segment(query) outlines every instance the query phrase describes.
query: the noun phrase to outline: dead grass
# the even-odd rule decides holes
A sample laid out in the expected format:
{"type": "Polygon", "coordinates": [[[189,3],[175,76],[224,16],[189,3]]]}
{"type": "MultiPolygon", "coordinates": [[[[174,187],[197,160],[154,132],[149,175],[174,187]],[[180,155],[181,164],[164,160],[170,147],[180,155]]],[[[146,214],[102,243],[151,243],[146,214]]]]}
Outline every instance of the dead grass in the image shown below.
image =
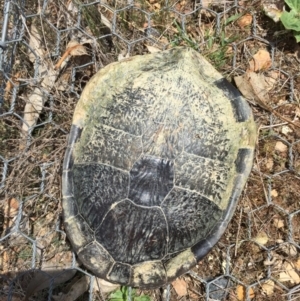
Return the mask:
{"type": "MultiPolygon", "coordinates": [[[[281,73],[270,93],[269,106],[281,115],[299,123],[300,76],[299,62],[294,54],[298,46],[291,35],[280,36],[276,35],[282,28],[264,16],[261,7],[262,1],[240,1],[241,7],[231,9],[233,0],[221,5],[216,1],[207,9],[198,10],[190,0],[168,2],[170,6],[164,7],[164,1],[136,1],[131,8],[123,1],[107,1],[105,5],[82,6],[77,2],[82,17],[78,24],[78,14],[75,9],[68,11],[68,1],[53,0],[49,2],[43,17],[27,17],[23,40],[29,42],[31,33],[27,29],[34,20],[38,22],[44,50],[54,65],[63,54],[70,37],[76,37],[87,47],[88,55],[70,58],[60,71],[56,82],[32,132],[25,137],[21,134],[22,118],[27,97],[40,82],[35,76],[35,65],[28,59],[28,46],[20,43],[11,71],[7,76],[11,78],[18,74],[7,94],[0,112],[0,147],[2,159],[0,164],[4,178],[4,187],[0,191],[1,203],[0,226],[2,240],[0,242],[0,269],[2,274],[14,273],[35,267],[71,265],[70,248],[62,231],[61,218],[61,167],[74,108],[81,92],[90,77],[101,67],[117,60],[118,55],[134,55],[148,53],[147,44],[160,49],[172,46],[186,45],[201,51],[229,80],[245,71],[252,56],[260,49],[273,50],[273,68],[281,73]],[[256,17],[255,37],[251,26],[239,27],[237,20],[246,13],[256,17]],[[94,43],[90,41],[91,36],[103,36],[94,43]],[[99,26],[100,19],[107,26],[99,26]],[[75,29],[75,23],[80,25],[80,30],[75,29]],[[219,24],[215,13],[219,13],[219,24]]],[[[187,295],[179,296],[171,285],[171,300],[206,300],[206,298],[226,300],[244,300],[247,293],[249,300],[288,300],[288,294],[295,287],[295,293],[289,295],[294,301],[300,298],[296,275],[287,281],[281,273],[286,272],[285,262],[291,263],[296,274],[300,272],[299,256],[300,196],[300,153],[299,128],[288,124],[277,116],[253,103],[252,106],[259,132],[254,167],[233,219],[224,235],[212,252],[193,269],[197,277],[186,275],[181,277],[187,285],[187,295]],[[268,278],[275,282],[272,293],[267,293],[263,285],[268,278]],[[241,287],[248,287],[248,291],[241,294],[241,287]],[[210,283],[220,275],[223,279],[210,283]],[[262,232],[267,239],[261,240],[262,232]],[[208,286],[212,292],[207,296],[208,286]]],[[[36,14],[39,9],[36,1],[27,1],[23,15],[36,14]]],[[[161,300],[161,291],[143,292],[155,300],[161,300]]],[[[7,295],[8,288],[5,280],[1,280],[0,297],[7,295]]],[[[21,300],[22,290],[14,295],[15,300],[21,300]]],[[[96,293],[96,300],[101,300],[101,295],[96,293]]],[[[31,300],[42,300],[40,295],[31,300]]]]}

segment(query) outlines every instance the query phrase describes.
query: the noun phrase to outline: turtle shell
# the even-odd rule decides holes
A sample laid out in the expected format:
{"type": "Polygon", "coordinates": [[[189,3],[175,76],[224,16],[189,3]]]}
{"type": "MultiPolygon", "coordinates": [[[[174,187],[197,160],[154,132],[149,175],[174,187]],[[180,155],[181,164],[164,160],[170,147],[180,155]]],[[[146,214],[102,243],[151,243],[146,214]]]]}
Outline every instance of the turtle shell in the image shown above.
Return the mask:
{"type": "Polygon", "coordinates": [[[163,286],[191,268],[212,249],[223,233],[235,210],[236,205],[252,166],[256,129],[251,110],[239,92],[210,65],[201,55],[192,49],[179,47],[158,53],[135,57],[111,64],[100,70],[87,84],[76,107],[63,166],[62,192],[65,229],[70,242],[84,266],[97,276],[112,282],[135,287],[152,288],[163,286]]]}

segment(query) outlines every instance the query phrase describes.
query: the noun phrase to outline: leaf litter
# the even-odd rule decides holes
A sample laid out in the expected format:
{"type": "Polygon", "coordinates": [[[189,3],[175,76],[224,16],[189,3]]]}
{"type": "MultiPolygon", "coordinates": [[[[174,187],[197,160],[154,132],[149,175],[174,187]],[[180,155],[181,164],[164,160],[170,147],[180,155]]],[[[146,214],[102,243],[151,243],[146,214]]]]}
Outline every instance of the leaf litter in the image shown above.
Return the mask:
{"type": "MultiPolygon", "coordinates": [[[[253,80],[245,79],[249,81],[252,86],[250,90],[253,90],[251,95],[250,100],[255,100],[255,98],[258,98],[258,101],[263,101],[263,103],[272,106],[272,100],[269,95],[267,95],[261,92],[262,90],[255,87],[256,83],[261,80],[264,82],[263,86],[269,93],[273,88],[276,83],[283,75],[279,71],[266,69],[268,68],[259,69],[261,65],[265,66],[264,62],[258,59],[253,62],[254,69],[248,71],[256,74],[256,75],[261,73],[264,74],[264,77],[258,77],[254,75],[253,80]],[[255,68],[259,68],[255,72],[255,68]]],[[[277,258],[274,262],[276,263],[270,264],[272,268],[275,268],[276,274],[277,279],[280,279],[280,273],[284,273],[287,275],[282,275],[282,279],[284,279],[286,284],[292,284],[292,281],[294,281],[294,285],[297,281],[297,278],[293,272],[290,272],[294,270],[297,274],[299,271],[299,264],[296,258],[292,265],[285,267],[283,264],[282,256],[280,255],[283,251],[286,255],[284,256],[294,256],[296,257],[295,252],[290,245],[283,244],[282,242],[276,241],[280,245],[280,249],[278,257],[274,256],[274,258],[277,258]]],[[[217,265],[218,261],[218,258],[221,258],[220,254],[214,254],[217,255],[212,257],[213,259],[208,261],[207,258],[202,261],[201,266],[199,263],[199,270],[196,269],[200,276],[204,269],[207,274],[212,273],[217,275],[224,272],[222,268],[218,269],[217,265]]],[[[36,100],[36,106],[34,102],[32,108],[35,111],[30,122],[32,122],[31,128],[34,128],[34,125],[43,113],[47,99],[42,97],[36,100]]],[[[192,287],[198,293],[193,295],[194,300],[201,300],[201,298],[204,298],[200,289],[199,288],[199,283],[192,281],[188,276],[183,279],[189,289],[192,287]]],[[[268,296],[269,300],[272,295],[276,290],[276,286],[266,282],[262,284],[261,288],[262,292],[268,296]],[[263,286],[265,284],[273,288],[268,290],[263,286]]],[[[67,49],[70,48],[67,45],[66,51],[62,50],[62,56],[64,58],[58,68],[64,72],[64,64],[70,64],[72,57],[71,51],[68,53],[67,49]]],[[[244,28],[252,24],[246,25],[251,21],[246,19],[240,18],[242,22],[239,26],[238,22],[235,22],[237,26],[244,28]]],[[[281,229],[285,227],[277,227],[282,224],[283,219],[278,217],[276,223],[276,219],[273,219],[273,223],[276,228],[281,229]]],[[[18,85],[19,81],[19,74],[15,72],[15,75],[11,81],[13,84],[18,85]]],[[[218,2],[223,4],[223,1],[206,1],[207,7],[210,7],[218,2]]],[[[18,211],[17,204],[14,209],[8,213],[15,218],[18,211]]],[[[257,288],[252,289],[251,287],[250,293],[250,297],[254,295],[259,296],[257,288]]],[[[152,52],[160,49],[160,47],[156,47],[154,48],[148,48],[148,52],[152,52]]],[[[226,239],[231,240],[231,234],[229,230],[225,235],[226,239]]],[[[245,297],[245,289],[238,288],[243,292],[241,295],[241,299],[245,297]]],[[[107,22],[111,24],[111,20],[107,13],[105,16],[107,22]]],[[[48,89],[44,88],[44,90],[50,93],[53,93],[53,85],[51,90],[48,86],[48,89]]],[[[177,300],[178,295],[174,287],[175,292],[172,300],[177,300]]],[[[9,86],[7,90],[7,94],[11,93],[12,90],[12,86],[9,86]]],[[[293,129],[291,129],[292,132],[286,131],[287,136],[293,134],[293,129]]],[[[6,252],[7,259],[12,256],[9,252],[6,252]]],[[[173,28],[172,31],[178,34],[178,30],[175,28],[173,28]]],[[[180,6],[183,10],[185,4],[181,3],[180,6]]],[[[254,240],[257,239],[260,241],[259,235],[257,235],[254,240]]],[[[269,243],[271,241],[264,242],[264,239],[262,245],[269,243]]],[[[61,103],[61,108],[67,104],[65,103],[61,103]]],[[[47,154],[44,158],[50,158],[51,156],[47,154]]],[[[227,261],[223,259],[219,261],[222,263],[227,261]]],[[[244,281],[245,279],[241,276],[240,280],[244,281]]],[[[26,134],[30,134],[30,130],[28,130],[26,134]]],[[[45,231],[38,232],[45,234],[45,231]]],[[[165,37],[161,37],[166,39],[168,43],[169,41],[165,37]]],[[[214,49],[219,49],[216,45],[214,49]]],[[[280,153],[284,153],[284,151],[279,151],[280,153]]],[[[231,231],[232,233],[236,233],[236,231],[231,231]]],[[[232,268],[230,268],[230,273],[232,272],[232,268]]],[[[153,25],[157,26],[158,22],[153,25]]],[[[269,236],[270,240],[273,238],[269,236]]],[[[219,246],[220,250],[223,248],[219,246]]],[[[62,46],[61,49],[65,49],[62,46]]],[[[250,182],[254,179],[250,179],[250,182]]],[[[186,286],[183,283],[182,286],[186,286]]],[[[253,203],[254,198],[252,198],[253,203]]],[[[12,223],[14,221],[9,221],[12,223]]],[[[30,112],[30,110],[27,111],[30,112]]]]}

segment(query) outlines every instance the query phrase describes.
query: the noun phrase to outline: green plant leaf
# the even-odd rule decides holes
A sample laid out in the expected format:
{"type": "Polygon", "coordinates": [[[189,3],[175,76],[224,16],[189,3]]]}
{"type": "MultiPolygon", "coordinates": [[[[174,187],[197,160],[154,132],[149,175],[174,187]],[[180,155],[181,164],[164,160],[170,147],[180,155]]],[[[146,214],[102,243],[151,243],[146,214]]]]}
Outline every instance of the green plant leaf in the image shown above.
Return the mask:
{"type": "Polygon", "coordinates": [[[295,31],[300,32],[300,12],[297,12],[293,10],[289,12],[284,11],[283,13],[282,13],[280,18],[283,24],[286,29],[290,29],[295,31]]]}
{"type": "Polygon", "coordinates": [[[142,296],[135,297],[134,300],[135,301],[151,301],[150,297],[146,295],[142,295],[142,296]]]}
{"type": "Polygon", "coordinates": [[[294,31],[293,33],[296,39],[297,43],[299,43],[300,41],[300,31],[296,32],[298,31],[294,31]]]}
{"type": "Polygon", "coordinates": [[[108,298],[109,301],[122,301],[124,300],[123,296],[124,296],[123,292],[121,290],[117,290],[117,291],[111,293],[108,298]]]}
{"type": "Polygon", "coordinates": [[[291,9],[297,11],[295,12],[300,13],[300,1],[298,0],[285,0],[285,2],[291,9]]]}
{"type": "Polygon", "coordinates": [[[226,19],[224,26],[225,24],[225,26],[231,23],[232,22],[233,22],[240,18],[243,14],[241,13],[237,14],[236,14],[226,19]]]}

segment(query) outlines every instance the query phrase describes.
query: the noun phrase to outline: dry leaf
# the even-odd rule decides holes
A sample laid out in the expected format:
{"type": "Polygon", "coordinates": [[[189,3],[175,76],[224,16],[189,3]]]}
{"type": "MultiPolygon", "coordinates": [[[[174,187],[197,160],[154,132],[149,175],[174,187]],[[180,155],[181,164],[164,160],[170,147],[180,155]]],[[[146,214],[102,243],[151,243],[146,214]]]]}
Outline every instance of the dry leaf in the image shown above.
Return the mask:
{"type": "Polygon", "coordinates": [[[294,245],[288,243],[284,244],[283,245],[283,241],[276,240],[276,243],[282,244],[280,246],[280,250],[285,253],[286,253],[286,255],[294,257],[295,256],[298,254],[297,249],[294,245]]]}
{"type": "Polygon", "coordinates": [[[266,3],[268,4],[263,4],[263,8],[264,10],[266,15],[271,18],[274,22],[278,22],[280,19],[281,13],[282,15],[282,10],[279,9],[276,5],[277,4],[270,3],[266,3]]]}
{"type": "Polygon", "coordinates": [[[275,145],[275,150],[281,152],[286,152],[288,148],[287,145],[280,141],[277,141],[275,145]]]}
{"type": "Polygon", "coordinates": [[[297,249],[294,245],[290,244],[288,244],[287,247],[288,247],[288,251],[287,254],[291,256],[296,256],[298,254],[298,250],[297,249]]]}
{"type": "Polygon", "coordinates": [[[125,55],[125,51],[124,53],[120,53],[118,56],[118,61],[120,61],[130,58],[130,54],[128,51],[125,55]]]}
{"type": "Polygon", "coordinates": [[[300,127],[300,125],[285,117],[280,114],[275,110],[268,104],[270,100],[268,92],[270,88],[270,83],[267,83],[265,74],[257,73],[247,70],[245,74],[234,78],[236,84],[238,88],[245,98],[252,100],[258,105],[262,108],[272,113],[281,119],[287,122],[296,127],[300,127]]]}
{"type": "Polygon", "coordinates": [[[260,232],[256,237],[252,239],[255,242],[261,245],[263,245],[267,244],[268,240],[268,237],[266,233],[264,232],[260,232]]]}
{"type": "Polygon", "coordinates": [[[272,189],[271,192],[271,196],[273,197],[277,197],[278,195],[278,193],[276,189],[272,189]]]}
{"type": "Polygon", "coordinates": [[[78,41],[70,41],[67,46],[66,50],[59,61],[58,62],[54,67],[54,69],[59,69],[65,60],[70,56],[77,56],[88,55],[88,54],[85,47],[77,42],[78,41]]]}
{"type": "Polygon", "coordinates": [[[281,132],[285,135],[287,136],[288,134],[293,133],[293,131],[289,126],[285,125],[281,127],[283,128],[282,129],[281,132]]]}
{"type": "MultiPolygon", "coordinates": [[[[29,44],[31,48],[35,51],[35,54],[41,58],[39,66],[39,75],[42,80],[40,86],[35,88],[31,94],[26,101],[26,104],[24,110],[24,121],[22,127],[22,134],[24,138],[26,138],[30,130],[36,123],[47,99],[48,94],[54,85],[55,82],[58,75],[53,69],[51,63],[48,63],[45,57],[45,53],[42,48],[41,39],[39,32],[35,26],[33,21],[31,26],[30,33],[30,37],[29,44]]],[[[36,57],[30,51],[29,57],[32,62],[36,62],[36,57]]],[[[19,147],[22,149],[26,146],[22,144],[19,147]]]]}
{"type": "Polygon", "coordinates": [[[7,218],[12,218],[17,215],[19,207],[19,203],[15,198],[11,198],[6,201],[4,207],[4,216],[7,218]]]}
{"type": "Polygon", "coordinates": [[[267,259],[262,263],[266,266],[270,266],[275,264],[277,260],[277,259],[274,255],[272,259],[267,259]]]}
{"type": "Polygon", "coordinates": [[[276,83],[276,82],[280,76],[280,72],[275,70],[268,71],[265,77],[265,85],[268,91],[271,91],[274,87],[276,83]]]}
{"type": "Polygon", "coordinates": [[[176,280],[172,282],[172,285],[176,292],[179,297],[182,297],[187,295],[188,294],[187,289],[187,284],[185,280],[177,278],[176,280]]]}
{"type": "Polygon", "coordinates": [[[109,293],[116,290],[120,287],[120,285],[109,282],[104,280],[100,278],[96,278],[96,285],[92,286],[94,287],[94,292],[98,292],[100,291],[102,293],[109,293]]]}
{"type": "Polygon", "coordinates": [[[247,26],[251,25],[252,21],[253,18],[251,14],[245,14],[245,15],[238,19],[237,22],[238,26],[242,29],[243,29],[247,26]]]}
{"type": "Polygon", "coordinates": [[[273,223],[275,227],[279,229],[284,227],[284,222],[283,220],[278,218],[274,218],[273,223]]]}
{"type": "Polygon", "coordinates": [[[153,6],[156,10],[160,10],[161,8],[161,4],[160,3],[155,3],[153,6]]]}
{"type": "Polygon", "coordinates": [[[250,99],[248,100],[253,100],[262,107],[267,109],[268,104],[269,100],[268,90],[267,90],[265,82],[265,76],[262,74],[258,74],[254,72],[248,71],[246,73],[241,76],[239,76],[234,78],[236,84],[238,88],[245,98],[250,99]]]}
{"type": "Polygon", "coordinates": [[[263,283],[261,287],[262,287],[262,289],[263,293],[267,295],[267,296],[271,296],[274,292],[274,288],[275,284],[272,280],[267,280],[267,281],[263,283]]]}
{"type": "Polygon", "coordinates": [[[266,167],[270,172],[272,170],[274,165],[274,161],[273,158],[268,158],[267,160],[266,167]]]}
{"type": "Polygon", "coordinates": [[[300,270],[300,258],[298,258],[297,261],[294,262],[295,268],[298,270],[300,270]]]}
{"type": "Polygon", "coordinates": [[[198,295],[192,291],[189,291],[189,296],[190,300],[197,300],[198,301],[199,299],[199,295],[198,295]]]}
{"type": "MultiPolygon", "coordinates": [[[[247,300],[246,291],[245,287],[241,285],[238,285],[236,289],[236,292],[237,298],[239,301],[243,301],[247,300]]],[[[253,299],[255,295],[254,291],[250,286],[249,291],[249,298],[252,299],[253,299]]]]}
{"type": "Polygon", "coordinates": [[[293,284],[299,284],[300,282],[300,278],[297,272],[296,271],[294,266],[290,263],[286,261],[283,265],[283,271],[279,273],[279,280],[283,282],[285,282],[289,281],[293,284]]]}
{"type": "Polygon", "coordinates": [[[9,98],[9,95],[14,86],[15,85],[19,85],[18,79],[20,78],[21,74],[21,72],[17,72],[14,76],[12,76],[11,80],[8,80],[6,84],[4,97],[5,100],[9,98]]]}
{"type": "Polygon", "coordinates": [[[12,253],[6,250],[4,250],[2,254],[2,260],[1,269],[1,273],[8,273],[10,269],[10,254],[12,253]]]}
{"type": "Polygon", "coordinates": [[[153,46],[148,45],[144,45],[146,46],[148,51],[150,52],[148,53],[155,53],[160,52],[162,51],[158,48],[153,46]]]}
{"type": "Polygon", "coordinates": [[[271,58],[269,52],[263,49],[260,49],[253,57],[251,61],[250,59],[249,65],[249,69],[250,71],[254,71],[256,72],[262,70],[266,70],[271,67],[272,63],[271,58]]]}
{"type": "Polygon", "coordinates": [[[210,6],[211,5],[225,5],[225,0],[202,0],[202,6],[206,8],[210,6]]]}

